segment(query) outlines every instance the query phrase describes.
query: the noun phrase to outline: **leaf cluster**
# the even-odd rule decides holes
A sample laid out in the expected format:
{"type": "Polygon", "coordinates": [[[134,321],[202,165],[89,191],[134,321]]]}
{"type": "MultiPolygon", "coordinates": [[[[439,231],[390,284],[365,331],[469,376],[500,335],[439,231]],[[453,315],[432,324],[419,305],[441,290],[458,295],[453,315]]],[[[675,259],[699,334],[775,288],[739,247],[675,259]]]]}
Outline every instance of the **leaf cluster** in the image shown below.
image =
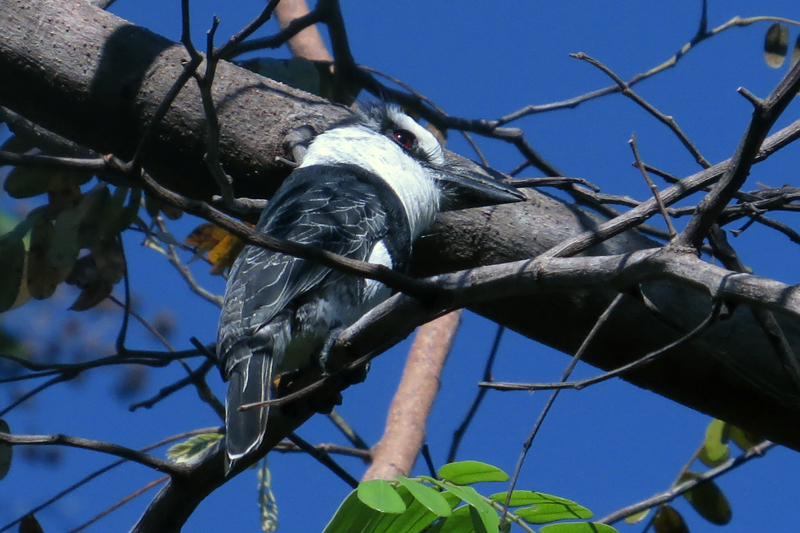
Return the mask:
{"type": "MultiPolygon", "coordinates": [[[[493,533],[510,529],[510,522],[501,525],[501,516],[508,493],[502,492],[486,497],[470,485],[478,483],[508,481],[509,476],[499,468],[479,461],[463,461],[444,465],[438,472],[438,478],[420,476],[415,478],[399,477],[393,482],[377,479],[364,482],[348,495],[324,530],[324,533],[343,533],[353,531],[391,533],[412,533],[425,531],[432,533],[493,533]]],[[[523,527],[527,531],[533,531],[527,524],[545,525],[539,530],[546,533],[581,533],[586,532],[613,533],[616,529],[603,524],[573,521],[556,524],[551,522],[576,519],[587,520],[593,516],[589,510],[573,501],[556,496],[527,490],[515,490],[510,494],[509,507],[516,509],[507,513],[507,518],[523,527]]]]}

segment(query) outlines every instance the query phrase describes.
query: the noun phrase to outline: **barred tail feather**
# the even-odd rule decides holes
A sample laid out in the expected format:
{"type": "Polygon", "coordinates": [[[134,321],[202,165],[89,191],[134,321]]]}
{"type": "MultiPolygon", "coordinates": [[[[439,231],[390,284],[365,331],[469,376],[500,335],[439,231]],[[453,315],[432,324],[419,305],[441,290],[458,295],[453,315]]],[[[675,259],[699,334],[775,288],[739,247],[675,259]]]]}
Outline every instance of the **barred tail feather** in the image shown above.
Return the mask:
{"type": "Polygon", "coordinates": [[[226,474],[230,471],[238,460],[255,450],[262,442],[266,429],[269,410],[268,406],[240,411],[240,406],[269,400],[272,369],[272,356],[263,354],[253,354],[235,365],[230,374],[226,403],[226,474]]]}

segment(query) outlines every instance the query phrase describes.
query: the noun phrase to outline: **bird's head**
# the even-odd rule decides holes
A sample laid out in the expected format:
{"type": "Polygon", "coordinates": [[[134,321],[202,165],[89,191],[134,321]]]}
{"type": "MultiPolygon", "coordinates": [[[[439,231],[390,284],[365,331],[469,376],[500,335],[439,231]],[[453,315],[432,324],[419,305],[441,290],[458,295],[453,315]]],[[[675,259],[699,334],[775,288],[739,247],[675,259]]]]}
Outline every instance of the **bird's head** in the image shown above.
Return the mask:
{"type": "Polygon", "coordinates": [[[372,131],[388,139],[401,149],[403,153],[418,162],[429,178],[433,180],[441,192],[440,210],[445,211],[478,207],[522,201],[526,197],[515,188],[501,181],[505,176],[498,172],[487,169],[457,154],[444,150],[434,134],[401,110],[398,106],[384,103],[377,103],[362,108],[359,112],[359,122],[372,131]]]}
{"type": "Polygon", "coordinates": [[[378,103],[364,106],[351,118],[325,131],[314,139],[302,161],[301,167],[316,165],[356,165],[380,179],[394,190],[406,210],[414,237],[432,222],[436,212],[522,201],[525,197],[518,190],[502,182],[478,165],[462,157],[444,150],[434,135],[395,105],[378,103]]]}

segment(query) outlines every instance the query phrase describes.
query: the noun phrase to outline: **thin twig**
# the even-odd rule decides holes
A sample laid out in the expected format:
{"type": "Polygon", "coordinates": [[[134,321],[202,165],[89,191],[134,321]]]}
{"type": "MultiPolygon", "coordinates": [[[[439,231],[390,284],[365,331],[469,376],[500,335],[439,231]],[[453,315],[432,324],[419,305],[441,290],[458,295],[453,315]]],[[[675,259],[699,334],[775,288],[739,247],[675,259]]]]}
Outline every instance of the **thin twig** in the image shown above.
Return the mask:
{"type": "Polygon", "coordinates": [[[331,458],[327,451],[312,445],[294,433],[293,432],[288,435],[288,439],[302,450],[318,461],[346,483],[352,488],[356,488],[359,484],[357,480],[331,458]]]}
{"type": "MultiPolygon", "coordinates": [[[[615,236],[642,223],[658,212],[658,206],[654,198],[642,203],[637,207],[588,231],[560,243],[541,255],[547,257],[566,257],[574,255],[615,236]]],[[[664,205],[668,206],[716,182],[734,165],[730,158],[684,179],[679,183],[661,191],[661,198],[664,205]]],[[[800,120],[798,120],[767,138],[761,146],[754,161],[762,161],[777,151],[800,137],[800,120]]]]}
{"type": "Polygon", "coordinates": [[[609,68],[601,62],[581,52],[576,54],[570,54],[570,56],[587,62],[596,67],[613,79],[619,87],[622,94],[632,100],[658,120],[667,126],[677,136],[679,140],[686,148],[703,168],[709,168],[711,165],[679,127],[673,117],[665,115],[632,90],[629,85],[620,78],[609,68]]]}
{"type": "MultiPolygon", "coordinates": [[[[191,291],[202,298],[220,308],[222,307],[223,297],[215,294],[209,291],[200,285],[193,276],[190,268],[181,260],[176,251],[176,248],[172,243],[161,240],[166,248],[164,253],[168,260],[175,268],[187,284],[191,291]]],[[[171,236],[162,217],[156,216],[154,220],[158,226],[161,234],[171,236]]]]}
{"type": "Polygon", "coordinates": [[[327,415],[331,421],[356,448],[363,450],[369,450],[370,446],[366,442],[344,418],[334,409],[327,415]]]}
{"type": "MultiPolygon", "coordinates": [[[[475,397],[460,425],[454,430],[449,450],[446,461],[448,463],[454,462],[462,439],[478,410],[488,390],[487,388],[479,387],[475,397]]],[[[505,330],[504,326],[498,325],[493,343],[488,356],[484,370],[482,382],[491,382],[493,366],[497,355],[502,337],[505,330]]]]}
{"type": "Polygon", "coordinates": [[[640,171],[645,181],[650,189],[668,228],[670,238],[673,238],[677,234],[661,198],[659,192],[658,188],[650,178],[641,160],[638,149],[635,132],[629,141],[635,160],[635,165],[640,171]]]}
{"type": "MultiPolygon", "coordinates": [[[[502,532],[509,509],[511,498],[522,468],[524,461],[543,422],[558,395],[559,390],[553,390],[535,423],[528,437],[524,443],[523,448],[510,481],[500,520],[500,528],[502,532]]],[[[597,320],[590,332],[586,336],[581,345],[562,374],[561,381],[565,382],[569,377],[576,366],[601,328],[608,320],[610,316],[623,299],[624,293],[619,293],[597,320]]]]}
{"type": "Polygon", "coordinates": [[[672,487],[668,490],[642,501],[614,512],[600,519],[596,523],[612,524],[643,511],[671,501],[687,492],[702,483],[716,478],[733,470],[755,458],[761,457],[777,444],[770,441],[764,441],[739,456],[732,458],[715,468],[699,475],[679,485],[672,487]]]}
{"type": "MultiPolygon", "coordinates": [[[[639,73],[626,82],[627,87],[631,87],[670,68],[675,67],[680,60],[700,43],[705,40],[734,27],[742,27],[761,22],[782,22],[800,27],[800,22],[780,17],[764,16],[742,18],[738,16],[734,17],[725,23],[709,31],[707,29],[707,19],[704,14],[701,18],[698,31],[693,39],[681,47],[675,54],[659,65],[643,73],[639,73]]],[[[562,101],[539,105],[529,105],[492,122],[498,125],[503,125],[530,115],[576,107],[582,103],[612,94],[620,92],[620,86],[616,84],[562,101]]]]}
{"type": "MultiPolygon", "coordinates": [[[[35,514],[51,505],[97,477],[127,462],[127,459],[120,459],[87,475],[82,479],[66,488],[50,498],[46,501],[27,511],[24,515],[0,528],[0,533],[8,530],[20,523],[22,519],[26,516],[35,514]]],[[[219,430],[219,428],[202,428],[178,434],[164,439],[140,449],[139,451],[143,453],[170,443],[190,437],[195,435],[214,432],[219,430]]]]}
{"type": "MultiPolygon", "coordinates": [[[[696,212],[676,241],[679,244],[699,247],[722,211],[742,186],[750,172],[752,165],[757,159],[759,150],[770,129],[800,89],[800,63],[796,63],[766,99],[753,101],[755,107],[752,118],[724,174],[712,190],[701,200],[696,212]]],[[[749,94],[741,88],[740,93],[749,94]]]]}
{"type": "MultiPolygon", "coordinates": [[[[371,462],[371,451],[368,449],[363,449],[327,443],[328,444],[319,444],[313,447],[329,454],[343,455],[360,459],[366,463],[371,462]]],[[[282,453],[306,452],[288,440],[284,440],[276,445],[272,450],[282,453]]]]}
{"type": "Polygon", "coordinates": [[[164,476],[148,483],[96,515],[79,526],[66,532],[69,533],[77,533],[92,525],[98,521],[124,505],[132,501],[149,490],[169,480],[169,476],[164,476]]]}
{"type": "Polygon", "coordinates": [[[17,435],[0,432],[0,441],[14,446],[19,445],[58,445],[79,448],[117,456],[167,474],[174,477],[184,475],[190,470],[188,466],[156,458],[145,453],[111,443],[59,434],[49,435],[17,435]]]}
{"type": "Polygon", "coordinates": [[[521,390],[527,391],[572,389],[577,390],[608,380],[647,364],[653,361],[670,350],[695,338],[708,329],[717,320],[722,306],[717,302],[707,317],[692,330],[671,343],[659,349],[655,350],[636,360],[614,370],[590,378],[569,382],[563,380],[553,383],[541,383],[531,384],[500,382],[485,382],[478,384],[480,386],[502,391],[521,390]]]}

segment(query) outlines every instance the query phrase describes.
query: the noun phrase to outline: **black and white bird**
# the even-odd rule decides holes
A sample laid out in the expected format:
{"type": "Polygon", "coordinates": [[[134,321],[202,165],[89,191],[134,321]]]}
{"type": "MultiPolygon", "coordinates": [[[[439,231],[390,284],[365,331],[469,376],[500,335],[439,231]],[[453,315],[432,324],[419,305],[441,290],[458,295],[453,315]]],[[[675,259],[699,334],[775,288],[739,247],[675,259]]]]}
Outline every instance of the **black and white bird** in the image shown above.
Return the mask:
{"type": "MultiPolygon", "coordinates": [[[[519,201],[525,197],[518,191],[469,166],[462,157],[445,154],[435,136],[394,105],[375,104],[362,109],[355,118],[339,124],[315,137],[304,157],[265,208],[255,229],[260,232],[291,241],[308,244],[349,258],[377,263],[402,272],[407,269],[414,241],[428,228],[439,211],[519,201]]],[[[238,409],[243,405],[268,400],[273,377],[301,369],[316,362],[337,331],[348,326],[392,293],[380,282],[341,273],[306,260],[247,245],[230,271],[218,332],[217,350],[222,377],[229,381],[226,405],[226,471],[260,445],[266,431],[268,408],[238,409]]]]}

